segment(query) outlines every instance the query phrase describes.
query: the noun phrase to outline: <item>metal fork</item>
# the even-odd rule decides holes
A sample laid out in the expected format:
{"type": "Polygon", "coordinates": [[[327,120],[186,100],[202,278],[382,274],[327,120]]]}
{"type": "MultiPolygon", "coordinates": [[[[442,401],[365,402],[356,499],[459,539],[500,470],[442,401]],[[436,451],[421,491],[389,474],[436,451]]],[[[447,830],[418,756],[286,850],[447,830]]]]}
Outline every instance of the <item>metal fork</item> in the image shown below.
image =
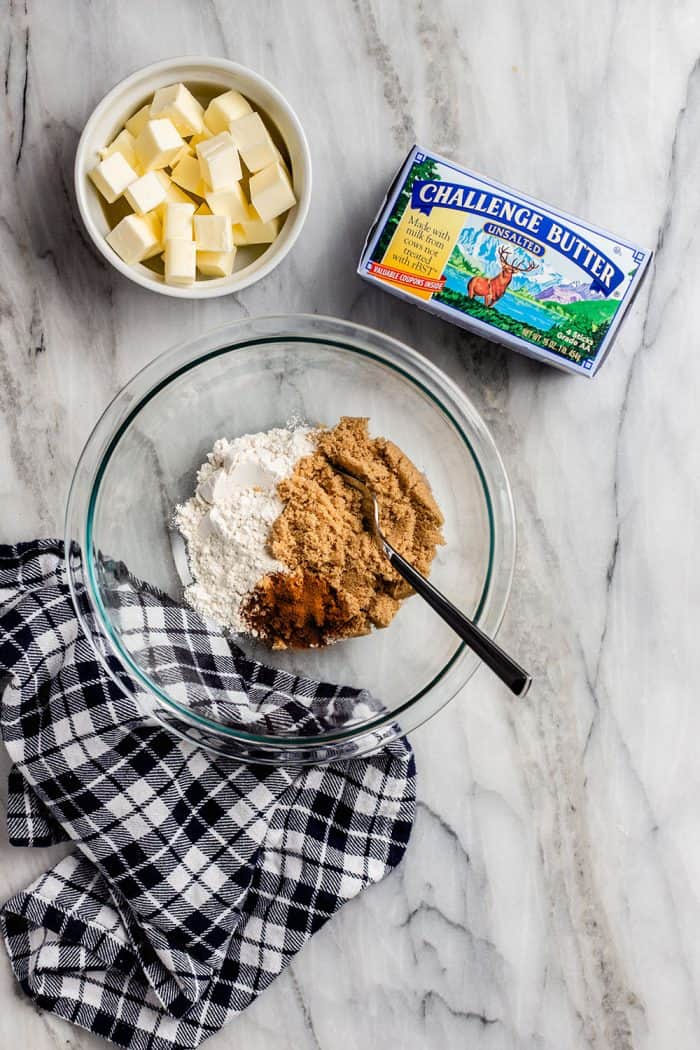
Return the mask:
{"type": "Polygon", "coordinates": [[[508,687],[515,694],[522,697],[527,693],[532,681],[531,676],[507,654],[472,621],[458,609],[390,544],[381,530],[379,505],[375,495],[361,479],[334,464],[337,473],[362,495],[365,518],[379,546],[393,567],[453,630],[508,687]]]}

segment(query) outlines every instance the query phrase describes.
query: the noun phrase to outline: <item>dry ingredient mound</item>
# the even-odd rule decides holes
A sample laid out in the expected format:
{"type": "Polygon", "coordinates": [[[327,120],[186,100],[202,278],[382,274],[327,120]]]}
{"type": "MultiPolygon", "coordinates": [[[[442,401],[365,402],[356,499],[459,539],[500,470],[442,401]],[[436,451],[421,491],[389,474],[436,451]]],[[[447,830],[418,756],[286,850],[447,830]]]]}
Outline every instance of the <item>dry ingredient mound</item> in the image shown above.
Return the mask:
{"type": "Polygon", "coordinates": [[[314,452],[313,429],[292,423],[286,428],[274,428],[264,432],[244,435],[231,441],[219,439],[198,471],[196,491],[190,499],[175,509],[174,522],[186,541],[188,562],[192,580],[185,588],[185,600],[202,615],[237,633],[250,629],[241,614],[242,603],[256,583],[266,575],[286,567],[272,557],[267,549],[270,529],[283,508],[277,492],[277,483],[291,474],[301,458],[314,452]]]}
{"type": "Polygon", "coordinates": [[[402,600],[413,592],[409,585],[393,570],[365,524],[361,495],[334,471],[334,464],[362,478],[371,488],[379,501],[382,529],[390,543],[422,573],[427,575],[439,544],[444,542],[441,529],[444,519],[424,476],[395,444],[383,437],[371,438],[366,418],[343,417],[334,428],[315,432],[315,451],[299,460],[290,476],[278,483],[277,494],[284,507],[272,525],[267,545],[269,555],[286,569],[267,573],[243,601],[240,613],[251,631],[275,648],[302,648],[366,634],[374,627],[386,627],[397,613],[402,600]]]}

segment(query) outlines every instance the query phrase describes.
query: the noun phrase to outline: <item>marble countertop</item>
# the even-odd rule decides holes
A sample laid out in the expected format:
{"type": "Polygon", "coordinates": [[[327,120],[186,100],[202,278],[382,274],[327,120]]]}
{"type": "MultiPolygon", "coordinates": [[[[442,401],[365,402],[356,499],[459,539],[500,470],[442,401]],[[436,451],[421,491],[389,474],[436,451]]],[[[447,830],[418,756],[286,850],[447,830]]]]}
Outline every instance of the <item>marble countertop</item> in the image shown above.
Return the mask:
{"type": "MultiPolygon", "coordinates": [[[[463,695],[413,736],[420,776],[418,819],[409,853],[400,870],[347,906],[245,1015],[206,1046],[270,1050],[345,1050],[392,1045],[408,1050],[696,1049],[700,1024],[700,762],[700,711],[687,675],[697,662],[693,607],[700,593],[700,562],[695,553],[699,505],[698,338],[694,332],[695,260],[700,264],[700,9],[692,0],[553,5],[545,0],[484,4],[411,0],[258,0],[256,5],[170,0],[98,4],[83,0],[6,0],[0,31],[4,71],[0,202],[0,541],[58,533],[74,462],[97,415],[130,375],[168,345],[233,318],[282,311],[336,313],[409,341],[443,367],[472,398],[491,426],[511,477],[521,533],[516,578],[502,639],[528,658],[538,680],[527,699],[516,703],[482,669],[463,695]],[[135,287],[98,260],[85,243],[72,199],[72,160],[81,127],[97,100],[120,78],[147,62],[182,53],[222,54],[258,69],[290,98],[307,130],[316,172],[309,222],[292,254],[270,278],[236,296],[205,302],[169,301],[135,287]],[[657,250],[654,263],[607,365],[593,382],[558,373],[443,324],[363,283],[353,274],[362,241],[390,176],[414,140],[657,250]]],[[[4,954],[0,959],[0,1045],[45,1050],[98,1050],[103,1041],[36,1010],[14,987],[4,954]]],[[[3,836],[0,855],[0,896],[4,899],[45,868],[54,851],[11,850],[3,836]]]]}

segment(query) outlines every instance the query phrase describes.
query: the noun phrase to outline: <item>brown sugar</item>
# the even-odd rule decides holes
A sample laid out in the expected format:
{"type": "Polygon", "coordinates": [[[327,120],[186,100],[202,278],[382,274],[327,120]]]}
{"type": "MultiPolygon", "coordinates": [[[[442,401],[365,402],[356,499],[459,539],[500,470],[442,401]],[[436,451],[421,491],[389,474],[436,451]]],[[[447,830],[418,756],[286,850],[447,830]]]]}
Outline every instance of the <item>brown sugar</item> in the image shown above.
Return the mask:
{"type": "Polygon", "coordinates": [[[424,476],[396,445],[383,437],[371,438],[366,418],[343,417],[333,429],[319,431],[316,452],[299,460],[294,473],[278,485],[278,493],[285,506],[271,529],[269,553],[289,568],[289,573],[269,573],[252,591],[243,610],[253,631],[276,648],[305,648],[367,633],[374,627],[386,627],[396,614],[403,599],[413,593],[409,585],[394,571],[365,524],[361,495],[336,472],[334,464],[358,476],[369,485],[379,501],[382,529],[390,543],[423,574],[427,576],[438,545],[444,542],[441,531],[443,517],[424,476]]]}

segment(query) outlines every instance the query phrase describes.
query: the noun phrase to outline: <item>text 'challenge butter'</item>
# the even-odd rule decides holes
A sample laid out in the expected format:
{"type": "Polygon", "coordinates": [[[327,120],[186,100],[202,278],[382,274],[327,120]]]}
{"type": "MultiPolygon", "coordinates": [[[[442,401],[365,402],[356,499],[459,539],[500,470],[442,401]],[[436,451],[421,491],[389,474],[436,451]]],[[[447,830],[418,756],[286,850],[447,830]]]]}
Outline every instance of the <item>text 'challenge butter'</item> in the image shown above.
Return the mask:
{"type": "Polygon", "coordinates": [[[553,365],[592,377],[603,361],[652,256],[650,252],[415,146],[401,169],[370,232],[358,268],[360,275],[389,291],[478,334],[553,365]]]}

